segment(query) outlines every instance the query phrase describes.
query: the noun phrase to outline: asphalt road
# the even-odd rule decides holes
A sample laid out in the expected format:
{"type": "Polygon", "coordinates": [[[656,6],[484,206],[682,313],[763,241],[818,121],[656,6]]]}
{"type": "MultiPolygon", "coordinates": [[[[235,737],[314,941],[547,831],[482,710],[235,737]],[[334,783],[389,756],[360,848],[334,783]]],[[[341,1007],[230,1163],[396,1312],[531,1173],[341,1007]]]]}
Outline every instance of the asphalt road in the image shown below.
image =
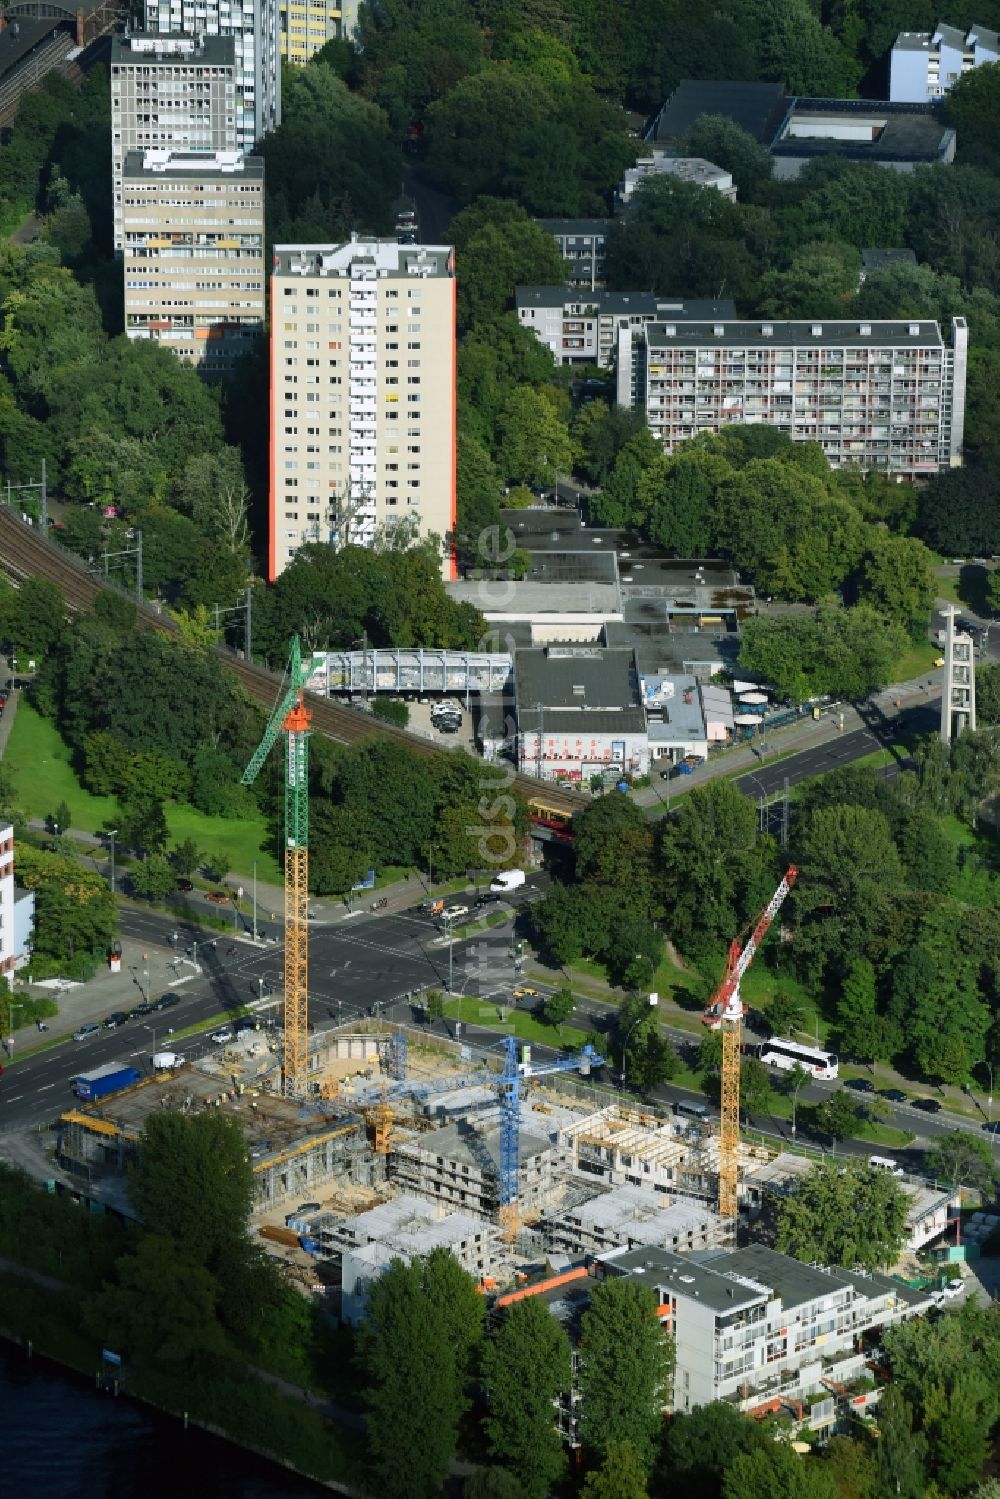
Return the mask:
{"type": "MultiPolygon", "coordinates": [[[[316,1030],[370,1014],[404,1023],[424,1023],[420,990],[432,987],[449,989],[449,955],[452,994],[463,998],[460,1018],[431,1027],[479,1047],[499,1049],[508,1033],[501,1016],[514,1005],[513,990],[528,984],[536,993],[520,1002],[536,1006],[551,987],[522,977],[515,947],[517,909],[542,894],[540,881],[516,893],[508,921],[451,946],[432,917],[415,908],[398,914],[362,912],[334,924],[313,924],[310,934],[310,1015],[316,1030]]],[[[122,938],[175,950],[180,1005],[75,1042],[71,1040],[8,1065],[0,1078],[0,1133],[44,1126],[73,1104],[71,1080],[85,1070],[115,1060],[148,1073],[152,1052],[169,1044],[169,1028],[181,1030],[247,1004],[278,1007],[283,963],[281,944],[257,946],[245,938],[209,937],[204,930],[152,914],[125,911],[122,918],[122,938]]],[[[948,1115],[929,1116],[903,1104],[893,1108],[891,1122],[920,1136],[915,1146],[894,1153],[902,1165],[919,1171],[925,1142],[963,1124],[948,1115]]],[[[568,1025],[579,1033],[609,1030],[616,1006],[590,999],[582,1001],[568,1025]]],[[[181,1038],[176,1047],[190,1059],[216,1050],[207,1033],[181,1038]]],[[[840,1084],[816,1082],[800,1090],[801,1102],[818,1101],[840,1084]]],[[[789,1140],[789,1122],[754,1117],[754,1126],[789,1140]]],[[[664,1106],[695,1094],[668,1084],[654,1094],[664,1106]]],[[[691,1033],[667,1026],[666,1032],[678,1047],[692,1045],[691,1033]]],[[[532,1043],[533,1057],[557,1056],[558,1048],[532,1043]]],[[[606,1074],[620,1081],[621,1058],[616,1050],[606,1074]]],[[[848,1154],[867,1154],[870,1148],[858,1142],[837,1148],[848,1154]]],[[[278,936],[277,929],[267,923],[266,938],[278,936]]]]}

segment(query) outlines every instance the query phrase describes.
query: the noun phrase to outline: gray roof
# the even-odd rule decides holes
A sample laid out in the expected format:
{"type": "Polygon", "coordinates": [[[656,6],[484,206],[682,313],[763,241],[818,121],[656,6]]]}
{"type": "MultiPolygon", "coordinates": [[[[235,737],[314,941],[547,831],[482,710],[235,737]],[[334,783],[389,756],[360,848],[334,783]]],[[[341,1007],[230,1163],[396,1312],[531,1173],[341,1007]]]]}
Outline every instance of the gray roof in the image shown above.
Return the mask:
{"type": "Polygon", "coordinates": [[[964,49],[965,41],[965,33],[961,28],[944,23],[940,23],[934,28],[933,37],[960,51],[964,49]]]}
{"type": "Polygon", "coordinates": [[[535,582],[587,582],[616,584],[618,575],[615,553],[611,550],[569,551],[540,549],[531,553],[531,560],[527,575],[529,580],[535,582]]]}
{"type": "Polygon", "coordinates": [[[647,317],[655,317],[659,300],[650,292],[621,292],[598,289],[585,292],[564,286],[517,286],[515,293],[516,308],[541,307],[555,309],[570,306],[596,309],[599,315],[639,315],[647,317]]]}
{"type": "Polygon", "coordinates": [[[916,265],[917,261],[914,251],[908,248],[884,248],[876,247],[861,250],[862,263],[865,271],[873,273],[891,266],[901,264],[916,265]]]}
{"type": "Polygon", "coordinates": [[[607,650],[598,646],[581,647],[577,644],[519,650],[514,661],[518,724],[521,731],[549,730],[555,733],[588,735],[625,733],[644,734],[647,724],[641,701],[633,654],[630,650],[607,650]]]}
{"type": "Polygon", "coordinates": [[[893,1278],[880,1273],[834,1267],[826,1268],[805,1264],[757,1242],[732,1251],[703,1251],[703,1260],[713,1268],[742,1275],[771,1287],[787,1309],[824,1295],[839,1286],[850,1286],[861,1295],[871,1298],[893,1293],[913,1306],[928,1301],[927,1293],[915,1291],[893,1278]]]}
{"type": "Polygon", "coordinates": [[[767,321],[763,320],[723,322],[718,324],[679,322],[675,325],[657,322],[646,325],[645,333],[648,346],[663,348],[682,346],[737,346],[801,348],[814,347],[942,347],[944,342],[939,323],[929,320],[907,319],[862,321],[855,320],[818,319],[814,321],[767,321]],[[862,327],[870,328],[870,333],[861,333],[862,327]]]}
{"type": "MultiPolygon", "coordinates": [[[[400,1144],[397,1149],[422,1153],[427,1151],[427,1140],[433,1139],[433,1154],[474,1167],[481,1173],[491,1168],[495,1171],[498,1167],[500,1148],[500,1128],[498,1123],[477,1120],[473,1122],[459,1120],[435,1130],[432,1136],[424,1137],[424,1142],[400,1144]]],[[[533,1157],[546,1153],[551,1149],[549,1141],[521,1129],[519,1143],[519,1157],[522,1165],[533,1157]]]]}
{"type": "Polygon", "coordinates": [[[1000,51],[1000,32],[974,23],[969,29],[967,40],[971,43],[977,42],[990,51],[1000,51]]]}
{"type": "Polygon", "coordinates": [[[178,33],[163,36],[158,33],[134,32],[130,34],[112,37],[111,60],[113,66],[147,66],[160,63],[192,66],[235,67],[235,40],[234,36],[199,35],[193,48],[190,52],[181,51],[179,43],[195,41],[195,38],[178,33]],[[152,49],[147,46],[151,40],[159,44],[152,49]],[[146,48],[133,44],[141,42],[147,43],[146,48]]]}
{"type": "Polygon", "coordinates": [[[654,1290],[669,1288],[674,1295],[698,1300],[718,1312],[729,1312],[767,1302],[771,1297],[766,1286],[751,1287],[730,1279],[704,1264],[707,1254],[683,1255],[655,1247],[642,1248],[607,1253],[600,1256],[601,1262],[638,1279],[654,1290]]]}
{"type": "Polygon", "coordinates": [[[893,51],[925,51],[929,50],[932,33],[928,32],[904,32],[898,34],[893,45],[893,51]]]}
{"type": "Polygon", "coordinates": [[[849,160],[897,162],[935,161],[943,157],[954,138],[954,131],[943,124],[935,106],[910,102],[798,98],[791,100],[785,116],[769,147],[774,157],[804,158],[833,155],[849,160]],[[805,127],[809,115],[823,116],[824,120],[840,118],[847,122],[872,117],[883,123],[873,139],[847,140],[828,136],[786,135],[793,118],[799,131],[805,127]]]}
{"type": "Polygon", "coordinates": [[[599,619],[617,615],[620,610],[620,597],[617,583],[588,581],[538,582],[529,578],[501,585],[468,580],[455,581],[446,585],[448,593],[456,600],[469,603],[480,610],[486,618],[532,618],[539,615],[574,614],[594,615],[599,619]]]}
{"type": "Polygon", "coordinates": [[[535,221],[540,227],[557,236],[585,236],[606,234],[610,225],[615,221],[611,218],[581,218],[577,219],[555,218],[540,218],[535,221]]]}
{"type": "Polygon", "coordinates": [[[784,86],[779,83],[754,83],[737,81],[683,80],[664,105],[656,121],[654,139],[661,142],[673,140],[686,135],[699,117],[705,114],[723,115],[733,120],[762,144],[769,144],[784,113],[786,104],[784,86]]]}
{"type": "Polygon", "coordinates": [[[264,159],[259,157],[245,156],[238,152],[198,152],[183,150],[170,150],[169,159],[164,166],[154,168],[144,163],[151,153],[147,150],[129,150],[124,157],[123,175],[125,180],[168,181],[179,175],[187,179],[227,182],[253,181],[264,182],[264,159]],[[217,157],[237,157],[236,165],[225,168],[218,164],[217,157]]]}

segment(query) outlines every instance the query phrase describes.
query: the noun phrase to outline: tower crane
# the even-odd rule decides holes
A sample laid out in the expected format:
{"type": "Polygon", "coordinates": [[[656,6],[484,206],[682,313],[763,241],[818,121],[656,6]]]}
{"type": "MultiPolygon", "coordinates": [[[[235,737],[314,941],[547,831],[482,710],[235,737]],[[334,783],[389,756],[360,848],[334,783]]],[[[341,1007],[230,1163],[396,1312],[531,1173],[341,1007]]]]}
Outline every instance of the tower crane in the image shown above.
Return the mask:
{"type": "Polygon", "coordinates": [[[241,778],[242,785],[252,784],[281,732],[286,736],[284,772],[284,1028],[283,1085],[285,1094],[298,1097],[304,1090],[307,1076],[308,878],[308,742],[310,715],[304,703],[304,686],[325,657],[317,652],[304,661],[298,636],[291,641],[285,678],[263,736],[241,778]]]}
{"type": "Polygon", "coordinates": [[[746,944],[741,948],[738,937],[731,942],[725,976],[703,1013],[703,1023],[722,1032],[721,1111],[719,1162],[719,1214],[732,1219],[737,1215],[741,1028],[744,1009],[740,995],[740,984],[766,934],[796,879],[799,869],[790,865],[770,901],[761,913],[746,944]]]}
{"type": "MultiPolygon", "coordinates": [[[[588,1043],[576,1054],[536,1066],[532,1065],[527,1046],[520,1054],[516,1037],[508,1036],[505,1041],[503,1070],[499,1077],[486,1075],[481,1072],[456,1074],[423,1081],[412,1080],[384,1086],[377,1101],[367,1110],[374,1122],[377,1150],[388,1151],[390,1105],[395,1100],[405,1098],[423,1098],[460,1088],[479,1086],[497,1088],[500,1107],[500,1131],[498,1173],[499,1219],[506,1235],[511,1238],[516,1232],[521,1113],[521,1082],[548,1075],[576,1070],[585,1076],[606,1062],[588,1043]]],[[[398,1051],[392,1056],[398,1060],[398,1051]]]]}

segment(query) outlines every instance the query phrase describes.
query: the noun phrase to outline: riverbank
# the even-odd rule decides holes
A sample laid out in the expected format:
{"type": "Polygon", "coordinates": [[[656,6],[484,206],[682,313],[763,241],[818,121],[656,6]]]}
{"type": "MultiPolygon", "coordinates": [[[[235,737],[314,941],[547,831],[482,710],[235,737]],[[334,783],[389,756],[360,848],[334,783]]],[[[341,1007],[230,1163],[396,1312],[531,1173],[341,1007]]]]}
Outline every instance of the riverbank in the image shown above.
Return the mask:
{"type": "MultiPolygon", "coordinates": [[[[216,1365],[202,1376],[184,1377],[184,1395],[179,1395],[173,1380],[160,1374],[129,1374],[127,1368],[118,1378],[117,1398],[135,1403],[176,1424],[179,1433],[192,1426],[326,1491],[363,1498],[364,1460],[360,1433],[337,1426],[323,1415],[324,1406],[307,1402],[308,1392],[290,1393],[247,1365],[216,1365]],[[272,1445],[262,1447],[259,1434],[267,1432],[272,1445]]],[[[79,1328],[79,1298],[56,1280],[6,1259],[0,1262],[0,1338],[22,1349],[28,1357],[44,1360],[102,1388],[102,1349],[79,1328]]]]}

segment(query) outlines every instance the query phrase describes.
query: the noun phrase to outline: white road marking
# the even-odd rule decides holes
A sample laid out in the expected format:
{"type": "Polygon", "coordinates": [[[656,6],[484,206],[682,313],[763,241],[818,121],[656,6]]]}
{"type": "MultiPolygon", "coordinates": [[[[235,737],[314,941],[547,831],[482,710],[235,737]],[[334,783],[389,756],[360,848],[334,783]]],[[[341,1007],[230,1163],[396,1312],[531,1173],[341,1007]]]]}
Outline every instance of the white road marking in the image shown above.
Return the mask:
{"type": "Polygon", "coordinates": [[[5,1102],[12,1102],[21,1100],[25,1095],[15,1095],[7,1098],[5,1102]]]}
{"type": "Polygon", "coordinates": [[[47,1085],[41,1085],[36,1091],[38,1092],[45,1091],[54,1087],[56,1083],[51,1083],[47,1085]]]}

